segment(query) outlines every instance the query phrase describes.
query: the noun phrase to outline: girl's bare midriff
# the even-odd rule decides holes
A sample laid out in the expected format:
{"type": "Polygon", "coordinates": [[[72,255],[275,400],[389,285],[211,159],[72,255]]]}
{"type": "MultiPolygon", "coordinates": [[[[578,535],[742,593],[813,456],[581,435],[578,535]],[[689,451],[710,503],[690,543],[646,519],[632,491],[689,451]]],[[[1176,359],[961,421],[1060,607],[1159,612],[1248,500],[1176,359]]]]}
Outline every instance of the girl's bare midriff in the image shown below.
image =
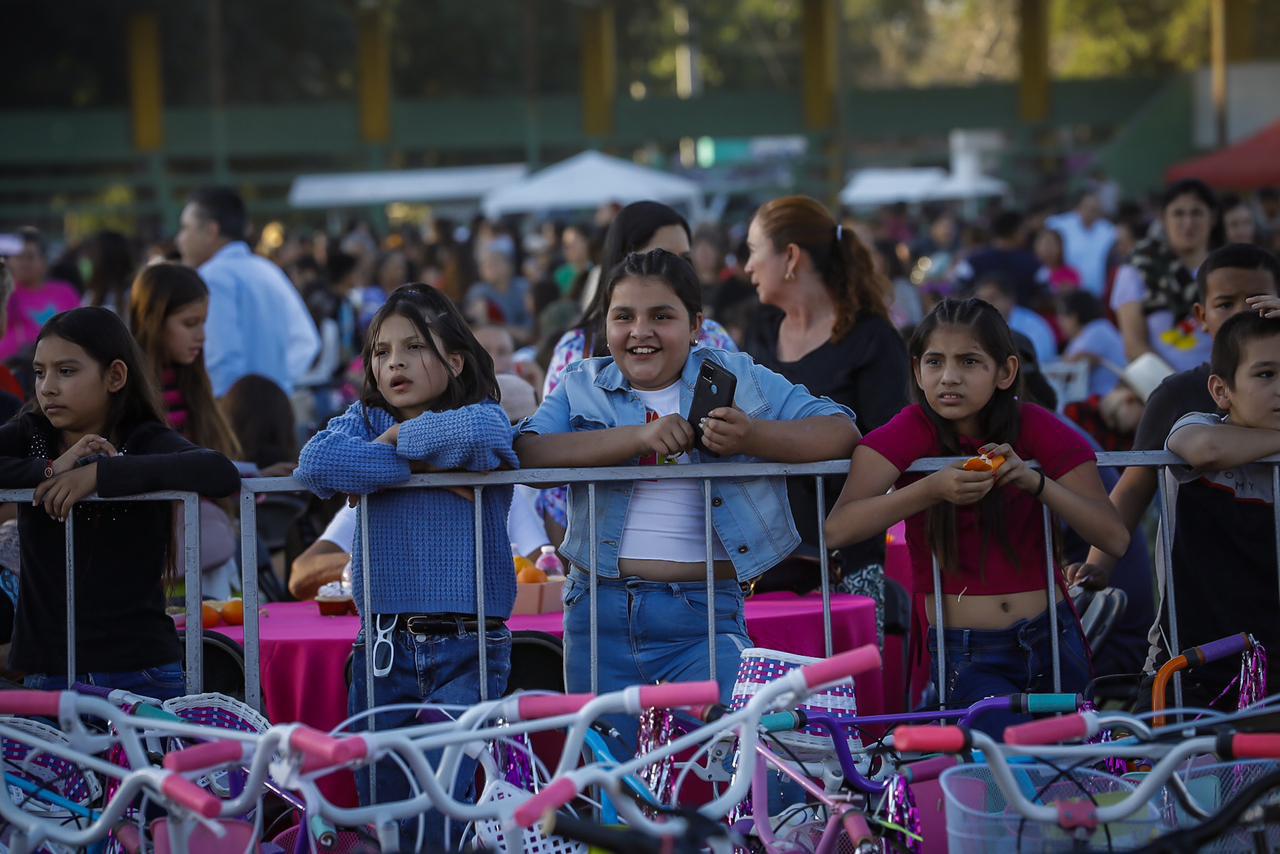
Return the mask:
{"type": "MultiPolygon", "coordinates": [[[[1021,620],[1034,619],[1047,611],[1047,600],[1044,591],[1031,591],[1020,593],[987,595],[943,594],[944,627],[986,630],[1003,630],[1021,620]]],[[[931,626],[936,620],[935,597],[931,594],[926,596],[926,613],[931,626]]],[[[1055,601],[1062,601],[1061,591],[1055,591],[1055,601]]]]}
{"type": "MultiPolygon", "coordinates": [[[[706,562],[690,563],[661,560],[652,560],[621,558],[618,563],[621,577],[638,577],[646,580],[662,582],[679,582],[706,581],[706,562]]],[[[731,561],[727,560],[714,561],[715,579],[720,580],[736,580],[736,574],[731,561]]]]}

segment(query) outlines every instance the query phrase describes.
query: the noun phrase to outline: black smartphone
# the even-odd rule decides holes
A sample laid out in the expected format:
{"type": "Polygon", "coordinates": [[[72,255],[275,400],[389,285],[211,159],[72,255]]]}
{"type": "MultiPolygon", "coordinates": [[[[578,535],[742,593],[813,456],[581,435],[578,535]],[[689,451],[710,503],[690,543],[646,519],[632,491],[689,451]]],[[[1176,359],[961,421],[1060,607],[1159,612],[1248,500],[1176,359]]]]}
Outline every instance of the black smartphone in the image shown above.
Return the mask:
{"type": "Polygon", "coordinates": [[[714,409],[732,406],[736,391],[737,377],[713,361],[708,360],[703,363],[699,373],[687,419],[695,432],[694,447],[705,453],[714,456],[719,456],[702,445],[702,432],[698,423],[714,409]]]}

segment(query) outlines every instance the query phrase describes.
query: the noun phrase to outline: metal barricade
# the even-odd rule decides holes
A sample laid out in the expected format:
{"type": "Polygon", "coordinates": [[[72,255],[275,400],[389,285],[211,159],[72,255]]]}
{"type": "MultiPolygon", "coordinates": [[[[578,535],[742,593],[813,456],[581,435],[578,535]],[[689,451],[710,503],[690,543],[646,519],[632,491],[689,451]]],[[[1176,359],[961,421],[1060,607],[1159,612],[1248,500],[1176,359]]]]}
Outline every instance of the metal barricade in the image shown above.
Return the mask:
{"type": "MultiPolygon", "coordinates": [[[[167,491],[111,498],[87,497],[70,509],[65,526],[67,634],[67,681],[69,686],[76,681],[76,630],[74,518],[80,502],[114,502],[161,501],[181,502],[183,506],[185,603],[187,611],[186,636],[186,691],[192,694],[201,693],[203,685],[201,594],[199,496],[192,492],[167,491]]],[[[0,503],[33,501],[34,489],[0,489],[0,503]]]]}

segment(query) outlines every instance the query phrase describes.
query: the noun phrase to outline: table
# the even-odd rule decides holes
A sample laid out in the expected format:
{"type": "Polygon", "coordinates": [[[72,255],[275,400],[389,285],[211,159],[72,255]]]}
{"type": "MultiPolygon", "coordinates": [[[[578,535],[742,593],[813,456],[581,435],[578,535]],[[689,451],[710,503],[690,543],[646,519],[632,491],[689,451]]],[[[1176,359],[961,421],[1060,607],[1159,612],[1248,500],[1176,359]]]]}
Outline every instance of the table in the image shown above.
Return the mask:
{"type": "MultiPolygon", "coordinates": [[[[312,602],[267,604],[260,610],[260,662],[266,716],[274,723],[299,721],[328,732],[348,717],[345,665],[361,623],[358,617],[323,617],[312,602]]],[[[802,597],[789,593],[768,593],[748,599],[745,614],[749,636],[757,645],[815,657],[824,655],[821,596],[814,594],[802,597]]],[[[832,595],[833,650],[843,651],[876,641],[874,603],[865,597],[832,595]]],[[[856,682],[859,710],[872,715],[885,709],[882,671],[878,671],[859,677],[856,682]]],[[[532,630],[563,637],[562,613],[512,616],[507,624],[512,631],[532,630]]],[[[327,795],[354,804],[354,786],[348,774],[346,784],[325,786],[327,795]]],[[[221,626],[213,630],[243,644],[243,627],[221,626]]]]}

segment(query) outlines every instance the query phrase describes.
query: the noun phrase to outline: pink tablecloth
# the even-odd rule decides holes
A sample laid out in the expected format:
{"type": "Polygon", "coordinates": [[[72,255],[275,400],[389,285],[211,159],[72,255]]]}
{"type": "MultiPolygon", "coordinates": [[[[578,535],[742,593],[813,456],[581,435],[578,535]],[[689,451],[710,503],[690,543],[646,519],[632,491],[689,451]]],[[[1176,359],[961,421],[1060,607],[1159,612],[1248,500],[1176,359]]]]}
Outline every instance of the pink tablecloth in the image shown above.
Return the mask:
{"type": "MultiPolygon", "coordinates": [[[[274,723],[299,721],[324,730],[332,729],[347,717],[347,693],[344,668],[361,621],[356,617],[324,617],[309,603],[273,603],[263,607],[260,622],[260,658],[266,716],[274,723]]],[[[756,645],[812,656],[823,656],[822,609],[820,596],[798,597],[792,594],[776,593],[754,597],[746,602],[746,620],[749,634],[756,645]]],[[[832,597],[833,649],[838,652],[875,641],[874,606],[869,598],[839,594],[832,597]]],[[[875,713],[885,710],[882,674],[878,671],[857,679],[857,694],[860,712],[875,713]]],[[[563,636],[562,613],[512,617],[507,624],[513,631],[530,630],[563,636]]],[[[329,787],[331,798],[343,794],[354,803],[354,787],[349,782],[336,789],[329,787]]],[[[242,644],[242,627],[220,627],[216,630],[242,644]]]]}

